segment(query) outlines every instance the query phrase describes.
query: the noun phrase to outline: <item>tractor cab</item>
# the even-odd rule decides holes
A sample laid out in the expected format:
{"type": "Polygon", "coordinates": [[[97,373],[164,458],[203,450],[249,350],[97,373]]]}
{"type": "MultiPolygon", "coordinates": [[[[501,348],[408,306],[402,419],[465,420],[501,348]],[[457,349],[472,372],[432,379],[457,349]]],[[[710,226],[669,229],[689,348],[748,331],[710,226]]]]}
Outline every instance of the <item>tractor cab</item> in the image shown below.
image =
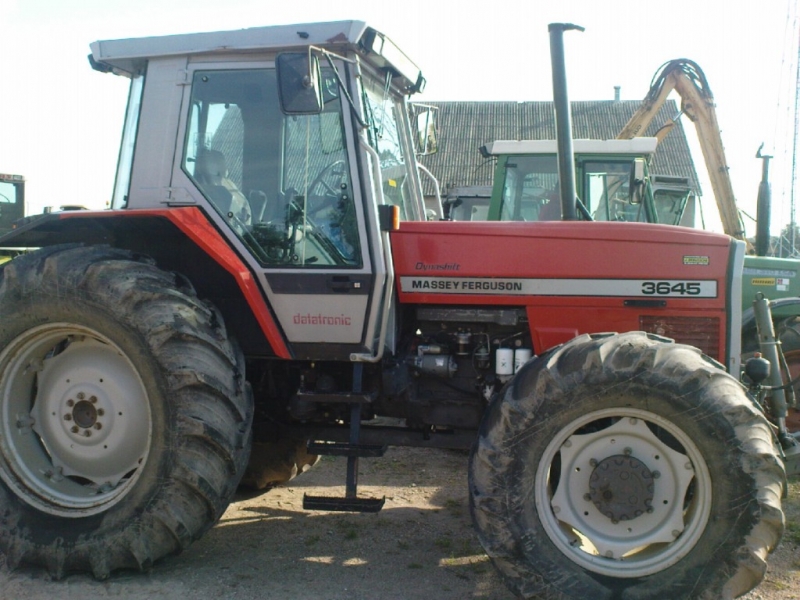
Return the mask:
{"type": "Polygon", "coordinates": [[[20,175],[8,174],[0,173],[0,235],[9,232],[13,227],[13,223],[24,216],[25,198],[24,194],[25,186],[25,178],[20,175]]]}
{"type": "MultiPolygon", "coordinates": [[[[681,223],[691,192],[685,179],[682,185],[673,178],[665,182],[648,172],[657,146],[657,138],[636,138],[631,140],[574,140],[576,191],[584,209],[584,218],[602,221],[646,222],[676,225],[681,223]]],[[[481,147],[482,155],[496,158],[494,181],[490,197],[452,198],[449,216],[454,220],[544,221],[560,220],[561,216],[559,197],[560,191],[556,140],[526,140],[522,141],[496,141],[481,147]]]]}
{"type": "Polygon", "coordinates": [[[386,36],[360,22],[338,22],[296,27],[269,27],[240,31],[94,43],[92,61],[95,68],[128,76],[133,80],[112,209],[133,209],[194,206],[206,213],[258,278],[295,357],[347,359],[352,353],[374,356],[384,347],[382,317],[389,309],[391,270],[379,223],[377,206],[394,206],[401,220],[423,220],[424,207],[406,101],[426,83],[419,70],[386,36]],[[172,155],[165,161],[165,147],[172,155]]]}

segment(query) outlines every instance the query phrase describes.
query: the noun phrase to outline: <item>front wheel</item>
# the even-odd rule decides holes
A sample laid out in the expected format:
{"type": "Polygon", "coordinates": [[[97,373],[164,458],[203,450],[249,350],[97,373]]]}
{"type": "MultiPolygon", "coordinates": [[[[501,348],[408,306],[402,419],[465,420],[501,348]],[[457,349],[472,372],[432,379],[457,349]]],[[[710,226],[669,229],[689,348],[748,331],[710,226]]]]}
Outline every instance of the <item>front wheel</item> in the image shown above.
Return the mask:
{"type": "Polygon", "coordinates": [[[10,567],[23,563],[41,565],[57,578],[71,571],[87,571],[102,579],[119,568],[145,569],[164,555],[180,551],[210,528],[226,509],[247,464],[251,434],[252,399],[243,374],[244,358],[227,336],[217,311],[197,299],[190,283],[124,251],[103,247],[50,247],[19,257],[3,267],[0,277],[0,467],[0,547],[10,567]]]}
{"type": "Polygon", "coordinates": [[[767,554],[778,544],[784,525],[780,503],[784,473],[768,423],[735,380],[694,349],[639,332],[610,336],[584,336],[525,366],[489,407],[469,465],[472,514],[483,546],[513,591],[525,598],[664,598],[705,598],[733,598],[755,587],[764,576],[767,554]]]}

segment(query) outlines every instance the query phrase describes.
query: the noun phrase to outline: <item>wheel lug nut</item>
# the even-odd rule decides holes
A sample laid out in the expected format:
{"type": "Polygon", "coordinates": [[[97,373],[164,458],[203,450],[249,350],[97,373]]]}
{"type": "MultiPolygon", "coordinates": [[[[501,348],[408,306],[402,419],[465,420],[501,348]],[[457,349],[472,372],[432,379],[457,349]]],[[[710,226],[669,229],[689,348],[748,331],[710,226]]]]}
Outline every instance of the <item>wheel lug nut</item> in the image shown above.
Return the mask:
{"type": "Polygon", "coordinates": [[[84,431],[83,435],[88,438],[89,437],[93,434],[92,433],[90,429],[89,431],[88,429],[84,431]]]}
{"type": "Polygon", "coordinates": [[[598,465],[598,461],[597,460],[592,458],[593,459],[590,459],[589,463],[591,467],[595,467],[598,465]]]}
{"type": "Polygon", "coordinates": [[[100,430],[102,428],[102,424],[99,422],[98,422],[94,424],[94,428],[97,430],[100,430]]]}
{"type": "Polygon", "coordinates": [[[83,400],[85,398],[85,394],[83,392],[79,392],[77,395],[77,397],[79,400],[83,400]]]}
{"type": "Polygon", "coordinates": [[[94,404],[97,403],[97,399],[96,396],[91,396],[90,398],[90,402],[94,404]]]}
{"type": "Polygon", "coordinates": [[[98,416],[102,416],[106,413],[104,413],[104,409],[100,408],[96,410],[98,411],[97,412],[98,416]]]}
{"type": "Polygon", "coordinates": [[[70,399],[68,399],[66,403],[67,405],[67,406],[71,407],[74,406],[74,400],[70,399]]]}
{"type": "Polygon", "coordinates": [[[628,447],[627,446],[624,450],[624,454],[628,456],[632,455],[633,452],[632,448],[628,447]]]}
{"type": "Polygon", "coordinates": [[[71,421],[72,419],[72,415],[70,414],[65,414],[63,418],[67,421],[71,421]]]}
{"type": "Polygon", "coordinates": [[[71,428],[71,432],[76,433],[78,433],[79,429],[77,426],[72,426],[71,428]]]}

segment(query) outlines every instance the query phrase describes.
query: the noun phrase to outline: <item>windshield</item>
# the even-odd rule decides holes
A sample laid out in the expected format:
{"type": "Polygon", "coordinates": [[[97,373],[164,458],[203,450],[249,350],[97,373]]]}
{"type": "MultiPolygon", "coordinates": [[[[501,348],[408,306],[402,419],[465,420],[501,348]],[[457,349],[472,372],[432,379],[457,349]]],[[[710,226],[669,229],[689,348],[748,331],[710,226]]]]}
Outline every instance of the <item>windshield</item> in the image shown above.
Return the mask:
{"type": "Polygon", "coordinates": [[[406,141],[403,135],[405,123],[403,119],[404,112],[401,98],[392,93],[390,77],[383,82],[366,76],[363,80],[363,99],[368,125],[368,137],[370,144],[378,153],[382,177],[382,189],[385,202],[399,207],[402,220],[419,219],[414,189],[416,179],[410,175],[409,166],[413,161],[407,160],[406,141]]]}
{"type": "Polygon", "coordinates": [[[647,217],[643,202],[633,204],[631,200],[630,179],[633,162],[629,159],[612,161],[587,161],[583,164],[584,182],[584,194],[582,200],[592,215],[593,219],[599,221],[637,221],[646,222],[647,217]]]}
{"type": "Polygon", "coordinates": [[[0,204],[7,205],[11,205],[16,204],[17,189],[16,184],[0,180],[0,204]]]}
{"type": "Polygon", "coordinates": [[[193,78],[190,110],[182,166],[214,208],[221,214],[263,265],[279,267],[359,267],[364,263],[358,237],[357,214],[345,137],[342,109],[336,82],[331,69],[322,69],[324,112],[312,115],[285,115],[280,110],[275,69],[243,69],[239,70],[196,71],[193,78]]]}
{"type": "Polygon", "coordinates": [[[0,234],[5,234],[13,228],[13,223],[24,216],[24,206],[23,183],[0,180],[0,234]]]}
{"type": "Polygon", "coordinates": [[[655,208],[657,213],[659,223],[679,225],[682,219],[691,191],[688,189],[661,188],[655,187],[653,191],[655,208]]]}
{"type": "Polygon", "coordinates": [[[509,221],[539,221],[560,219],[560,212],[557,159],[555,155],[537,156],[520,156],[508,156],[505,168],[505,176],[503,184],[500,220],[509,221]]]}

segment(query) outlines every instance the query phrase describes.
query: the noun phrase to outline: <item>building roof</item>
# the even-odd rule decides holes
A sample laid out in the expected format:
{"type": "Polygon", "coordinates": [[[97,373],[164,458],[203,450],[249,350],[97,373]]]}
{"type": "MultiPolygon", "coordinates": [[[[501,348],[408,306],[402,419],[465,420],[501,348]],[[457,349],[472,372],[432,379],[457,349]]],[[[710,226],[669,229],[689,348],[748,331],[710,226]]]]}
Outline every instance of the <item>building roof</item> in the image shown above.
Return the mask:
{"type": "MultiPolygon", "coordinates": [[[[438,150],[436,154],[421,157],[421,161],[439,181],[443,195],[452,187],[491,185],[494,172],[495,158],[483,158],[479,150],[482,145],[499,140],[543,140],[556,138],[553,102],[547,101],[517,102],[452,102],[425,102],[420,104],[438,107],[438,150]]],[[[572,111],[573,137],[589,139],[614,139],[640,105],[641,101],[611,100],[607,101],[575,101],[571,103],[572,111]]],[[[696,195],[700,195],[700,186],[682,125],[680,121],[658,146],[651,170],[652,174],[685,177],[696,195]]],[[[664,124],[679,114],[675,100],[667,100],[644,134],[651,137],[664,124]]],[[[422,178],[426,196],[434,193],[430,182],[422,178]]]]}

